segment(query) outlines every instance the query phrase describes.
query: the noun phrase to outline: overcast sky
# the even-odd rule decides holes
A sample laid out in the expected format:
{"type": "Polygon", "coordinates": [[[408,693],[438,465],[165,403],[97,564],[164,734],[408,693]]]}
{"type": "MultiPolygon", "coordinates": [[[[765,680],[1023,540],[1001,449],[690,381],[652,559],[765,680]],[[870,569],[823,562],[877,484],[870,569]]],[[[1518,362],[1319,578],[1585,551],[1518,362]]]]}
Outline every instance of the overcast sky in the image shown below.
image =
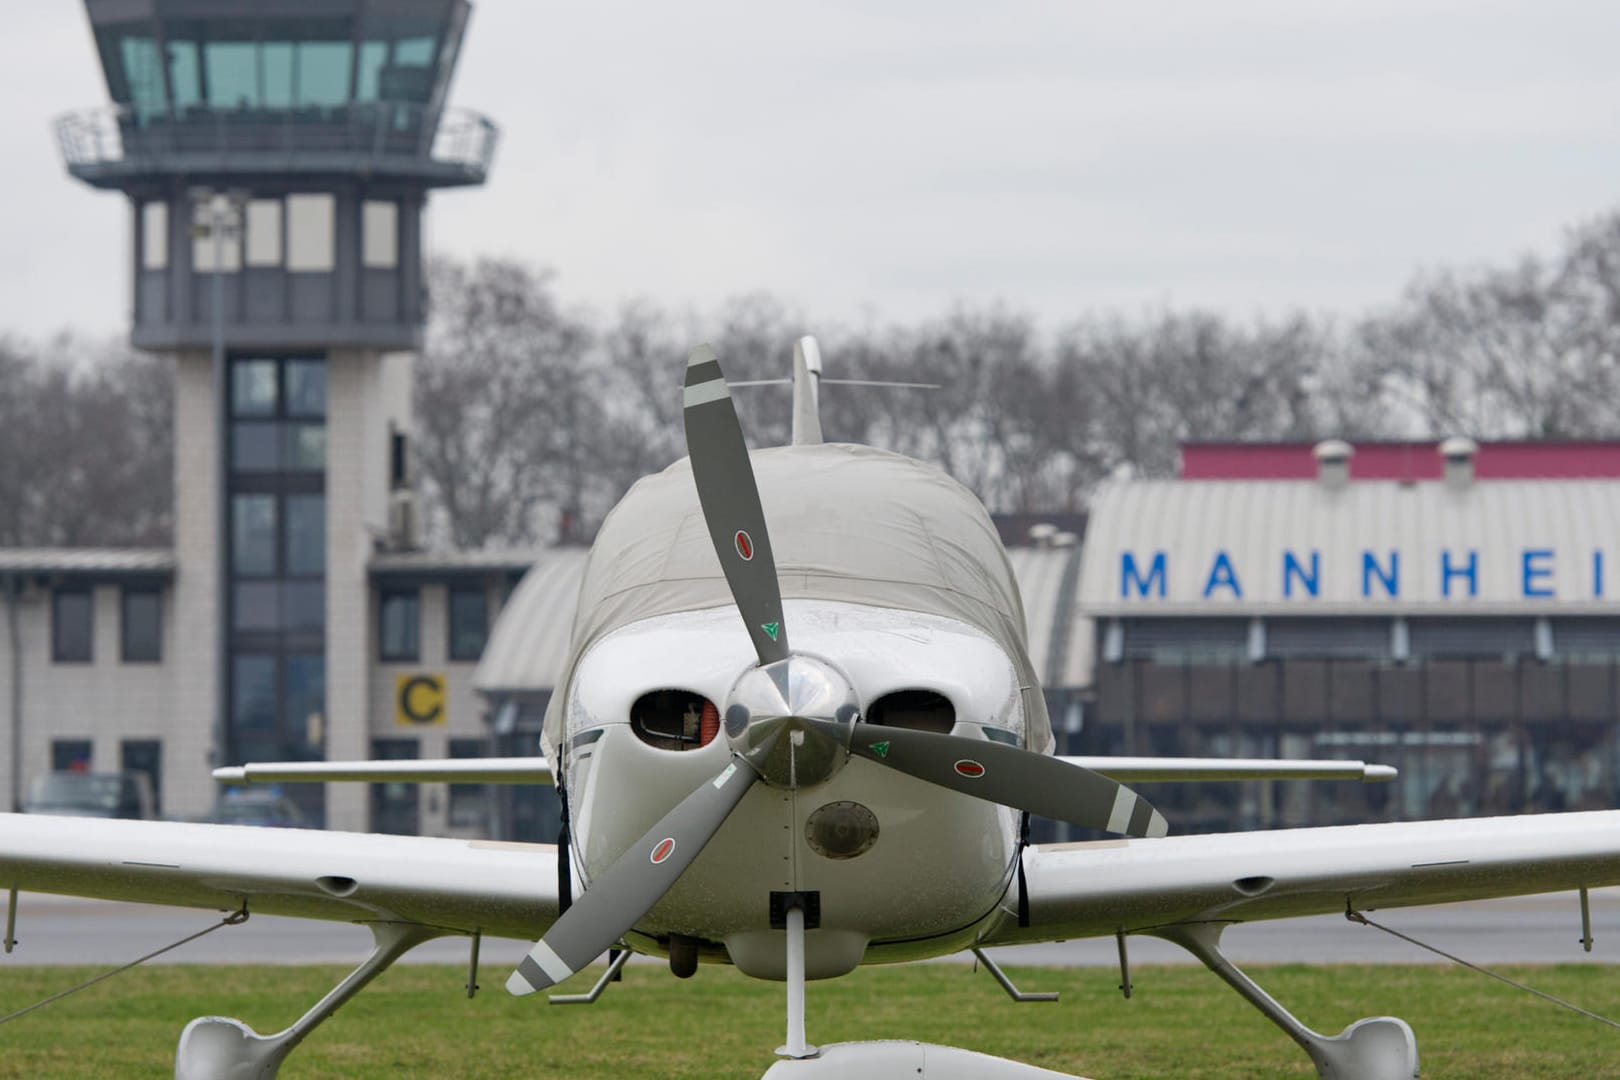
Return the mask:
{"type": "MultiPolygon", "coordinates": [[[[565,300],[606,311],[631,296],[705,308],[747,290],[775,292],[814,320],[919,319],[961,302],[1003,301],[1054,326],[1087,309],[1201,305],[1244,316],[1296,308],[1350,313],[1392,298],[1418,268],[1500,262],[1526,250],[1554,251],[1567,225],[1620,205],[1620,6],[1607,0],[1443,3],[1299,0],[1113,4],[821,3],[546,4],[522,0],[480,0],[474,11],[451,101],[490,114],[503,130],[489,185],[432,197],[428,235],[439,252],[513,255],[552,267],[565,300]]],[[[121,197],[92,191],[66,178],[49,125],[55,114],[106,100],[81,3],[32,3],[0,41],[7,198],[0,216],[0,332],[119,331],[126,325],[128,218],[121,197]]]]}

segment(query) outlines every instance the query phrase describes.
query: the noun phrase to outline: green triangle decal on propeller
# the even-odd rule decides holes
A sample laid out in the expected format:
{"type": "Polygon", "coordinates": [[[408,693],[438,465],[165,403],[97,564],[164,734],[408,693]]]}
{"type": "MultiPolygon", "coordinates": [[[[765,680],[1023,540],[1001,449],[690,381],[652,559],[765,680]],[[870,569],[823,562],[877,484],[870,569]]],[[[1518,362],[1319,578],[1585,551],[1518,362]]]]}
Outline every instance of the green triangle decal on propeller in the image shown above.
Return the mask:
{"type": "Polygon", "coordinates": [[[762,628],[772,641],[778,640],[780,629],[780,623],[772,621],[762,624],[762,628]]]}
{"type": "Polygon", "coordinates": [[[870,743],[870,750],[880,758],[886,758],[890,748],[890,743],[886,741],[870,743]]]}

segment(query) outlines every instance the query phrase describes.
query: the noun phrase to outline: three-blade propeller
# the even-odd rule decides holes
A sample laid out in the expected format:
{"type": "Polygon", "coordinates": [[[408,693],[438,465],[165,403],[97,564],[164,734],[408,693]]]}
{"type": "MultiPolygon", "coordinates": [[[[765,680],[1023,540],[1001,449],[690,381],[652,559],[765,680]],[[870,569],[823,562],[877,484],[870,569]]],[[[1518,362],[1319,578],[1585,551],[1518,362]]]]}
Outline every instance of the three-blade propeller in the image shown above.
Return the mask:
{"type": "MultiPolygon", "coordinates": [[[[1127,788],[1092,771],[1013,746],[983,740],[853,721],[853,709],[757,710],[736,703],[728,711],[726,731],[734,752],[727,767],[684,799],[601,874],[545,934],[506,982],[510,993],[522,995],[557,984],[589,964],[620,939],[659,901],[763,773],[774,784],[806,782],[796,759],[779,775],[777,736],[787,730],[796,748],[806,735],[841,759],[856,756],[938,786],[1036,814],[1129,836],[1163,836],[1165,819],[1127,788]]],[[[822,680],[821,701],[836,700],[838,675],[823,664],[791,653],[771,544],[753,471],[728,387],[712,350],[705,344],[691,354],[684,386],[685,428],[693,475],[702,511],[732,596],[746,625],[765,683],[780,683],[786,700],[788,665],[799,664],[804,687],[822,680]]]]}

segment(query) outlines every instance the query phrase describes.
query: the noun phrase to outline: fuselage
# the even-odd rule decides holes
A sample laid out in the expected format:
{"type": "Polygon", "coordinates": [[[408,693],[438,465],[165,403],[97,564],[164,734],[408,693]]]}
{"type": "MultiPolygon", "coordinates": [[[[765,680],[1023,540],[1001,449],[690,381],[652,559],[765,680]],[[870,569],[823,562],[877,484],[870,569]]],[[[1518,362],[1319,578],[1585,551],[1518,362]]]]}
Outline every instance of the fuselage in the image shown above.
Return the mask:
{"type": "MultiPolygon", "coordinates": [[[[638,923],[630,943],[645,951],[662,952],[671,933],[698,939],[703,959],[734,963],[748,974],[775,979],[783,975],[783,934],[771,926],[771,892],[816,893],[820,924],[807,935],[808,974],[814,978],[841,975],[859,963],[909,959],[960,950],[987,919],[997,918],[1018,857],[1018,812],[953,792],[854,758],[826,782],[795,788],[756,784],[675,886],[638,923]]],[[[728,606],[670,614],[628,624],[600,639],[579,661],[567,699],[562,771],[573,824],[574,854],[585,883],[606,869],[682,798],[724,770],[733,753],[725,732],[697,715],[705,701],[722,713],[734,685],[757,662],[736,609],[728,606]]],[[[1024,746],[1026,731],[1022,689],[1015,666],[992,638],[964,622],[933,614],[834,601],[789,599],[785,606],[796,652],[817,658],[845,675],[865,717],[1024,746]]]]}

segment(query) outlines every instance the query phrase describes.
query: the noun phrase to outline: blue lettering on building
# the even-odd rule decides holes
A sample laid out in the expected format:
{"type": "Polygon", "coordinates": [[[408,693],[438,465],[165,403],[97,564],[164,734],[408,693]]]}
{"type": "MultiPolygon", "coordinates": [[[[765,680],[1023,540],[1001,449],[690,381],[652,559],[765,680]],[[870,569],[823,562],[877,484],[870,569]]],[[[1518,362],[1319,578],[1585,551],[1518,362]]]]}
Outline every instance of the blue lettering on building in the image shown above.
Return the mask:
{"type": "MultiPolygon", "coordinates": [[[[1353,568],[1330,560],[1324,573],[1322,552],[1318,549],[1299,550],[1279,550],[1281,599],[1321,598],[1325,584],[1332,594],[1338,575],[1353,568]]],[[[1530,600],[1556,599],[1560,594],[1557,572],[1558,549],[1551,547],[1538,547],[1487,555],[1507,586],[1510,558],[1518,560],[1519,598],[1530,600]]],[[[1120,552],[1119,596],[1123,599],[1168,599],[1169,589],[1169,553],[1161,549],[1150,553],[1120,552]]],[[[1479,598],[1481,585],[1481,549],[1440,549],[1438,599],[1479,598]]],[[[1367,600],[1404,599],[1401,577],[1402,551],[1391,549],[1386,551],[1362,550],[1360,554],[1360,597],[1367,600]]],[[[1245,591],[1232,554],[1224,549],[1213,551],[1201,594],[1204,599],[1245,599],[1245,591]]],[[[1606,597],[1606,551],[1591,550],[1589,598],[1598,600],[1606,597]]],[[[1582,592],[1577,582],[1579,574],[1567,566],[1563,593],[1582,592]]],[[[1565,552],[1566,561],[1577,557],[1565,552]]],[[[1493,592],[1493,599],[1505,599],[1493,592]]]]}
{"type": "Polygon", "coordinates": [[[1454,578],[1465,578],[1468,583],[1468,596],[1475,597],[1478,593],[1478,552],[1470,548],[1466,563],[1460,566],[1453,565],[1450,550],[1441,551],[1441,571],[1442,595],[1448,598],[1452,596],[1452,582],[1454,578]]]}
{"type": "Polygon", "coordinates": [[[1225,551],[1218,551],[1214,560],[1203,593],[1203,598],[1208,599],[1217,588],[1228,588],[1234,598],[1242,599],[1242,590],[1229,556],[1225,551]]]}
{"type": "Polygon", "coordinates": [[[1320,551],[1311,550],[1308,573],[1292,551],[1284,551],[1283,582],[1283,593],[1285,598],[1292,597],[1296,578],[1308,596],[1318,597],[1320,593],[1320,551]]]}
{"type": "Polygon", "coordinates": [[[1167,581],[1166,553],[1162,550],[1154,553],[1147,576],[1143,577],[1132,552],[1122,552],[1120,592],[1121,598],[1129,598],[1133,586],[1138,597],[1146,598],[1154,589],[1161,600],[1166,595],[1167,581]]]}
{"type": "Polygon", "coordinates": [[[1387,569],[1379,563],[1373,552],[1363,551],[1362,558],[1361,595],[1365,598],[1372,597],[1372,584],[1375,577],[1381,585],[1389,598],[1398,598],[1400,594],[1399,577],[1399,553],[1395,551],[1389,552],[1387,569]]]}
{"type": "Polygon", "coordinates": [[[1555,591],[1550,582],[1553,570],[1550,564],[1555,552],[1548,549],[1529,549],[1522,552],[1522,595],[1527,598],[1549,598],[1555,596],[1555,591]]]}

